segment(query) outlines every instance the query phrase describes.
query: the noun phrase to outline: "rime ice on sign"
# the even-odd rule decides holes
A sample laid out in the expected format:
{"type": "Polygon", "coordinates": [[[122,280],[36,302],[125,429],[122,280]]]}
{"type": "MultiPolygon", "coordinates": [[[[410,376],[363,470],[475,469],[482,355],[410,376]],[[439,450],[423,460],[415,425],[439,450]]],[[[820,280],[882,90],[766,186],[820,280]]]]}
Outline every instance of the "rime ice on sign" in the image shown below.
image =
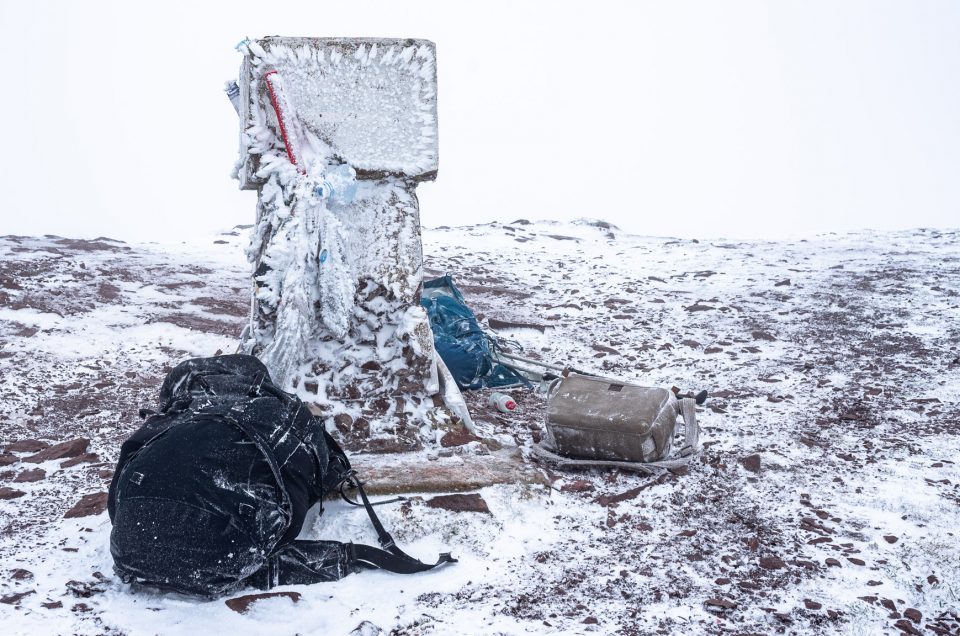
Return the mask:
{"type": "Polygon", "coordinates": [[[314,409],[333,415],[348,445],[396,450],[420,445],[421,438],[433,436],[429,424],[445,419],[429,397],[439,390],[430,324],[418,302],[423,273],[416,183],[436,178],[437,162],[436,76],[434,44],[426,40],[273,38],[244,42],[237,106],[241,121],[241,150],[236,172],[241,188],[258,190],[257,221],[248,254],[255,271],[250,325],[241,348],[263,359],[275,380],[295,389],[314,409]]]}
{"type": "Polygon", "coordinates": [[[277,121],[265,98],[265,89],[261,80],[264,73],[275,69],[283,78],[289,99],[295,104],[298,118],[305,128],[328,144],[332,156],[361,172],[388,173],[420,180],[435,178],[438,162],[435,48],[432,42],[423,40],[347,39],[327,38],[268,38],[247,44],[248,53],[241,69],[241,117],[252,134],[241,141],[241,188],[256,189],[264,183],[265,175],[257,175],[262,146],[258,141],[262,126],[277,121]]]}

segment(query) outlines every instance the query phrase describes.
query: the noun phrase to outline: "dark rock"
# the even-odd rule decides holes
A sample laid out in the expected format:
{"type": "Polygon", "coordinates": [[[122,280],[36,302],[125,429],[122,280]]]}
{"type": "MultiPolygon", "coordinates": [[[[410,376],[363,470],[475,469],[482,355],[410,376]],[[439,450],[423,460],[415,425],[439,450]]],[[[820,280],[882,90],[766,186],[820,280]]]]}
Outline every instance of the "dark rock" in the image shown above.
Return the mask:
{"type": "Polygon", "coordinates": [[[22,471],[13,479],[13,482],[18,483],[32,483],[44,479],[47,473],[42,469],[36,468],[22,471]]]}
{"type": "Polygon", "coordinates": [[[584,624],[598,624],[599,622],[597,618],[592,616],[587,616],[589,617],[584,618],[582,622],[584,624]]]}
{"type": "Polygon", "coordinates": [[[842,567],[841,563],[836,559],[831,557],[826,559],[825,558],[825,563],[827,566],[834,567],[842,567]]]}
{"type": "Polygon", "coordinates": [[[11,605],[15,605],[19,603],[22,599],[32,594],[36,594],[35,590],[30,590],[24,592],[8,594],[0,597],[0,603],[11,605]]]}
{"type": "Polygon", "coordinates": [[[619,351],[610,347],[609,347],[595,343],[590,346],[596,351],[616,355],[620,355],[619,351]]]}
{"type": "Polygon", "coordinates": [[[108,494],[104,491],[83,496],[80,501],[64,514],[64,518],[73,518],[97,515],[105,511],[107,506],[107,500],[108,494]]]}
{"type": "Polygon", "coordinates": [[[314,380],[309,381],[305,381],[303,386],[306,391],[315,395],[318,393],[319,383],[314,380]]]}
{"type": "Polygon", "coordinates": [[[5,466],[11,465],[20,461],[19,458],[14,455],[5,453],[0,453],[0,467],[5,466]]]}
{"type": "Polygon", "coordinates": [[[41,440],[31,439],[24,439],[8,444],[4,449],[4,453],[23,452],[35,453],[50,447],[49,443],[41,440]]]}
{"type": "Polygon", "coordinates": [[[340,413],[334,416],[334,424],[339,431],[345,435],[350,433],[352,428],[353,418],[348,414],[344,413],[340,413]]]}
{"type": "Polygon", "coordinates": [[[791,279],[787,278],[774,284],[775,287],[787,286],[791,286],[791,279]]]}
{"type": "Polygon", "coordinates": [[[101,461],[97,453],[85,453],[84,454],[68,459],[60,464],[61,468],[68,468],[84,463],[95,463],[101,461]]]}
{"type": "Polygon", "coordinates": [[[566,484],[560,488],[560,492],[580,492],[591,491],[595,488],[593,483],[587,480],[576,480],[567,484],[566,484]]]}
{"type": "Polygon", "coordinates": [[[703,304],[702,305],[699,301],[692,305],[684,308],[689,312],[708,311],[715,310],[715,307],[703,304]]]}
{"type": "Polygon", "coordinates": [[[297,592],[287,591],[273,592],[245,595],[225,600],[227,607],[236,612],[242,614],[246,613],[253,604],[261,600],[281,597],[288,598],[294,603],[300,602],[301,594],[297,592]]]}
{"type": "Polygon", "coordinates": [[[379,362],[374,360],[370,360],[362,364],[360,368],[365,371],[369,371],[373,372],[382,370],[382,366],[379,362]]]}
{"type": "Polygon", "coordinates": [[[847,557],[847,560],[853,564],[859,566],[863,566],[866,564],[864,560],[854,557],[847,557]]]}
{"type": "Polygon", "coordinates": [[[863,597],[858,597],[859,599],[871,604],[875,603],[878,599],[878,597],[876,596],[861,596],[863,597]]]}
{"type": "Polygon", "coordinates": [[[704,351],[705,354],[712,354],[719,353],[723,351],[723,347],[707,347],[704,351]]]}
{"type": "Polygon", "coordinates": [[[58,609],[63,607],[63,603],[60,601],[56,601],[54,602],[50,602],[42,603],[41,606],[47,609],[58,609]]]}
{"type": "Polygon", "coordinates": [[[369,621],[365,620],[358,624],[347,636],[380,636],[385,633],[380,627],[369,621]]]}
{"type": "Polygon", "coordinates": [[[370,421],[363,417],[358,417],[351,424],[351,430],[353,435],[363,438],[368,438],[370,435],[370,421]]]}
{"type": "Polygon", "coordinates": [[[442,436],[440,442],[442,447],[446,448],[451,447],[464,445],[476,441],[480,441],[480,438],[472,434],[464,427],[460,426],[459,428],[449,431],[442,436]]]}
{"type": "Polygon", "coordinates": [[[884,607],[892,612],[898,611],[896,605],[891,599],[883,598],[880,600],[880,604],[884,607]]]}
{"type": "Polygon", "coordinates": [[[698,342],[694,340],[686,339],[681,341],[681,344],[690,348],[698,348],[702,345],[698,342]]]}
{"type": "Polygon", "coordinates": [[[31,579],[34,577],[33,573],[25,569],[18,568],[11,571],[10,578],[12,580],[16,580],[18,581],[31,579]]]}
{"type": "Polygon", "coordinates": [[[427,507],[444,509],[456,512],[471,512],[490,513],[487,504],[480,494],[476,493],[460,494],[442,495],[434,497],[426,501],[427,507]]]}
{"type": "Polygon", "coordinates": [[[773,335],[765,331],[757,330],[752,332],[752,336],[754,340],[776,341],[776,339],[773,335]]]}
{"type": "Polygon", "coordinates": [[[787,567],[786,563],[779,557],[773,555],[769,555],[760,558],[758,562],[760,566],[765,569],[781,569],[787,567]]]}
{"type": "Polygon", "coordinates": [[[747,470],[755,474],[761,472],[761,458],[759,454],[753,454],[748,456],[743,457],[739,460],[742,466],[747,470]]]}
{"type": "Polygon", "coordinates": [[[822,604],[818,602],[808,599],[804,599],[804,604],[807,610],[819,610],[822,608],[822,604]]]}
{"type": "Polygon", "coordinates": [[[39,452],[24,459],[23,461],[31,463],[40,463],[46,461],[74,457],[84,454],[89,446],[89,440],[84,438],[78,438],[72,440],[51,446],[39,452]]]}
{"type": "Polygon", "coordinates": [[[74,596],[80,598],[89,598],[97,594],[101,594],[105,591],[105,587],[103,583],[104,578],[101,573],[100,577],[93,581],[83,581],[71,580],[66,583],[67,590],[74,596]]]}
{"type": "Polygon", "coordinates": [[[10,488],[4,486],[0,486],[0,500],[9,500],[21,497],[25,495],[26,493],[20,490],[10,488]]]}
{"type": "Polygon", "coordinates": [[[920,623],[922,619],[922,613],[918,610],[914,608],[909,608],[903,611],[903,615],[915,623],[920,623]]]}
{"type": "Polygon", "coordinates": [[[731,609],[735,609],[738,605],[734,602],[729,600],[717,598],[712,598],[704,601],[705,605],[718,608],[725,610],[731,609]]]}
{"type": "Polygon", "coordinates": [[[899,540],[897,536],[891,535],[884,535],[884,539],[887,543],[894,544],[899,540]]]}
{"type": "Polygon", "coordinates": [[[895,621],[894,626],[901,630],[903,632],[912,636],[922,636],[922,632],[918,631],[911,623],[909,620],[903,619],[895,621]]]}
{"type": "Polygon", "coordinates": [[[615,495],[601,495],[593,501],[603,506],[612,506],[636,497],[644,490],[650,487],[664,483],[670,476],[669,472],[657,478],[647,482],[637,487],[615,495]]]}

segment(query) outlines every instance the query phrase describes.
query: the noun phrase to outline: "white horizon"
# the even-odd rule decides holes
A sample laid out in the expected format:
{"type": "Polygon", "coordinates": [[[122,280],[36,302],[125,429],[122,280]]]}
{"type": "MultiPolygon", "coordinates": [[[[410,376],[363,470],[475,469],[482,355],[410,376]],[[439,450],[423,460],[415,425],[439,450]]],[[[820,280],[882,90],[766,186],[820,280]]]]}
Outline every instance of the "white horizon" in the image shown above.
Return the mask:
{"type": "Polygon", "coordinates": [[[438,43],[440,168],[437,181],[418,187],[424,226],[588,217],[606,220],[633,234],[693,238],[783,238],[852,231],[958,227],[960,213],[960,5],[944,1],[897,2],[661,3],[487,2],[482,6],[434,2],[358,2],[335,7],[286,2],[264,5],[247,0],[228,3],[2,3],[0,49],[11,68],[0,106],[7,148],[0,161],[4,201],[0,210],[0,234],[103,236],[129,241],[180,241],[253,222],[256,194],[239,190],[229,174],[237,155],[237,117],[221,89],[224,81],[235,77],[240,57],[231,47],[246,36],[280,35],[425,37],[438,43]]]}

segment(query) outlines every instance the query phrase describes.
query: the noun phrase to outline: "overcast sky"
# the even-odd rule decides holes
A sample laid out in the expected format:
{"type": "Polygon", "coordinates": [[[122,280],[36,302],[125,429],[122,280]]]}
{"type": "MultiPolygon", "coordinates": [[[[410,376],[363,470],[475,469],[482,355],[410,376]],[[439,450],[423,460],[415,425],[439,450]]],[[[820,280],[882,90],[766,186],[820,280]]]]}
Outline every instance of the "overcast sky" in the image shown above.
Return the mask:
{"type": "Polygon", "coordinates": [[[221,87],[236,75],[241,56],[232,47],[243,38],[270,35],[423,37],[438,44],[440,169],[437,182],[419,186],[422,221],[429,226],[522,218],[603,218],[637,233],[697,237],[782,236],[867,227],[881,229],[960,224],[960,1],[637,2],[445,2],[277,1],[56,2],[0,0],[0,49],[6,70],[0,101],[4,151],[0,159],[0,234],[106,235],[129,240],[178,240],[253,221],[256,194],[239,190],[229,174],[237,155],[238,120],[221,87]]]}

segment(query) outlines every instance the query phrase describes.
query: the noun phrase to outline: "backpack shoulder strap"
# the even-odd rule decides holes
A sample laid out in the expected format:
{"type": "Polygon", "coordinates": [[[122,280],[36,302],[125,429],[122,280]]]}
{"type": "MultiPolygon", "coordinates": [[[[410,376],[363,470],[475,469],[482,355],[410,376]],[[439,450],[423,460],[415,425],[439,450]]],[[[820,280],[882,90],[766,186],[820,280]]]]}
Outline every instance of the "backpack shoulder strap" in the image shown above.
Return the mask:
{"type": "Polygon", "coordinates": [[[322,486],[325,495],[336,490],[353,473],[351,465],[345,453],[339,445],[321,424],[323,436],[328,452],[328,462],[326,470],[324,474],[322,486]]]}
{"type": "Polygon", "coordinates": [[[399,573],[414,573],[429,570],[445,563],[454,563],[458,561],[448,553],[441,553],[435,563],[431,564],[424,563],[408,555],[397,546],[392,537],[383,526],[375,512],[359,480],[352,474],[349,478],[356,487],[373,526],[377,533],[381,549],[363,545],[353,546],[356,550],[356,563],[367,563],[373,567],[399,573]]]}
{"type": "Polygon", "coordinates": [[[458,562],[450,553],[441,553],[435,563],[429,564],[416,559],[402,551],[395,543],[378,518],[361,484],[351,470],[346,479],[357,489],[378,536],[381,547],[324,540],[296,540],[274,553],[266,565],[249,579],[250,584],[267,589],[280,585],[303,584],[336,581],[351,573],[366,569],[379,569],[400,574],[413,574],[430,570],[447,563],[458,562]]]}

